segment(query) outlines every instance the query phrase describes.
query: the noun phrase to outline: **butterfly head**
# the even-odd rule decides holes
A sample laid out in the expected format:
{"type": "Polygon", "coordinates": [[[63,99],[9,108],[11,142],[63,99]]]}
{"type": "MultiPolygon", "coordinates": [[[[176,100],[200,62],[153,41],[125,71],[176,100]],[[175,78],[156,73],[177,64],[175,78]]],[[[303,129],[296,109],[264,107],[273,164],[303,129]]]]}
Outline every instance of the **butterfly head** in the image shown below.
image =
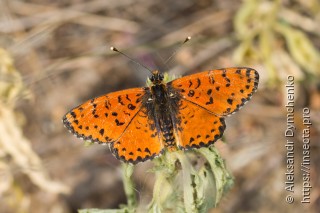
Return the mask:
{"type": "Polygon", "coordinates": [[[164,75],[157,70],[156,70],[152,72],[152,76],[150,77],[149,78],[152,83],[156,85],[157,84],[161,84],[164,78],[164,75]]]}

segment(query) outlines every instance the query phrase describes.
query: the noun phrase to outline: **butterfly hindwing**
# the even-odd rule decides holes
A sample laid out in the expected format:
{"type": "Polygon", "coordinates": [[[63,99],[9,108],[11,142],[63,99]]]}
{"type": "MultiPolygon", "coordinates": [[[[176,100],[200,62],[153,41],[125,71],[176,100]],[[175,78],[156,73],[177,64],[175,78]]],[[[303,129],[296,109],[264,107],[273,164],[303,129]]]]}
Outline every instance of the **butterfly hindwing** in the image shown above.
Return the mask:
{"type": "Polygon", "coordinates": [[[232,113],[236,111],[248,101],[257,89],[259,78],[258,72],[251,68],[226,68],[198,73],[180,78],[168,83],[168,85],[179,91],[182,97],[183,98],[196,104],[210,111],[219,116],[224,116],[232,113]]]}
{"type": "Polygon", "coordinates": [[[142,97],[144,96],[146,88],[136,88],[110,93],[90,100],[69,111],[63,118],[64,125],[74,134],[78,137],[83,139],[101,143],[110,142],[117,140],[127,127],[132,119],[138,112],[141,108],[142,102],[142,97]]]}
{"type": "Polygon", "coordinates": [[[148,117],[147,109],[144,107],[142,107],[132,120],[126,130],[119,139],[111,144],[111,149],[117,158],[127,162],[135,163],[151,159],[157,156],[162,152],[163,148],[163,144],[160,136],[155,124],[153,120],[148,117]]]}
{"type": "Polygon", "coordinates": [[[181,99],[179,106],[179,111],[177,115],[176,128],[176,132],[177,144],[180,149],[186,149],[195,148],[206,147],[212,144],[220,138],[221,138],[226,127],[223,117],[219,117],[207,110],[187,100],[181,99]]]}

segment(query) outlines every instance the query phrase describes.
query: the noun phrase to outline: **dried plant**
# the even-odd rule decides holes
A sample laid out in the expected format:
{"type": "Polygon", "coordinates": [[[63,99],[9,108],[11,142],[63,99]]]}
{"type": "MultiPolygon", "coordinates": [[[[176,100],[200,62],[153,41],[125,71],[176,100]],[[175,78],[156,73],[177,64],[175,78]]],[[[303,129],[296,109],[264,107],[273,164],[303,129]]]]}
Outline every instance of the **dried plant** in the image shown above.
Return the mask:
{"type": "MultiPolygon", "coordinates": [[[[20,186],[21,183],[16,179],[16,175],[21,172],[27,176],[32,183],[41,189],[49,193],[68,193],[69,188],[63,184],[56,181],[51,180],[46,171],[39,156],[32,150],[30,141],[24,137],[19,120],[21,120],[23,116],[15,111],[15,104],[17,99],[30,96],[30,92],[24,87],[21,77],[18,71],[14,68],[13,61],[9,54],[5,50],[0,48],[0,130],[0,173],[1,177],[0,192],[0,199],[9,201],[14,200],[18,203],[24,203],[29,199],[27,195],[20,186]]],[[[24,211],[29,208],[24,205],[15,205],[13,201],[12,206],[18,211],[24,211]]]]}

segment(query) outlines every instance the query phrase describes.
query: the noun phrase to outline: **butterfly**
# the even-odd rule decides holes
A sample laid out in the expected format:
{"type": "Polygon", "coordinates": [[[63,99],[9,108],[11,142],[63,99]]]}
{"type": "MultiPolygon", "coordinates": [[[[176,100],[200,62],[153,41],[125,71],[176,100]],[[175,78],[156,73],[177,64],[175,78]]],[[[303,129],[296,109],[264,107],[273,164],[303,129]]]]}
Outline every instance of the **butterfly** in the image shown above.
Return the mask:
{"type": "Polygon", "coordinates": [[[147,87],[129,89],[110,93],[90,100],[74,108],[63,117],[63,124],[76,136],[82,139],[109,145],[112,152],[117,158],[125,162],[134,163],[142,162],[160,155],[166,151],[186,150],[210,146],[222,136],[226,128],[225,117],[239,110],[252,96],[257,89],[259,81],[259,75],[257,71],[251,68],[241,67],[205,71],[187,76],[165,83],[163,73],[155,70],[149,78],[151,85],[147,87]]]}

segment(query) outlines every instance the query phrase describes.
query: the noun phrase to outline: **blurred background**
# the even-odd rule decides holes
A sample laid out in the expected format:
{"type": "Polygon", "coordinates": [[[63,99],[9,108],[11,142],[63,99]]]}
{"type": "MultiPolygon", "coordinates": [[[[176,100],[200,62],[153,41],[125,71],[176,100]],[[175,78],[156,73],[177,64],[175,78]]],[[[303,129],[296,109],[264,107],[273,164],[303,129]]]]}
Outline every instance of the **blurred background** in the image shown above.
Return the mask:
{"type": "MultiPolygon", "coordinates": [[[[93,97],[118,90],[144,86],[149,73],[126,58],[109,50],[110,46],[114,46],[152,69],[156,69],[180,76],[206,70],[225,67],[244,66],[255,68],[260,74],[259,89],[252,99],[239,113],[227,118],[227,129],[222,142],[215,143],[235,179],[234,187],[224,197],[214,212],[320,212],[319,170],[320,158],[319,146],[320,120],[320,2],[316,0],[247,0],[243,1],[219,0],[152,1],[140,0],[91,0],[60,0],[56,1],[42,0],[0,0],[0,212],[74,212],[81,208],[118,208],[119,204],[126,202],[121,179],[120,162],[113,157],[106,146],[95,145],[88,147],[64,128],[61,121],[62,116],[73,107],[93,97]],[[287,91],[285,86],[289,75],[294,76],[295,117],[295,158],[294,201],[291,205],[286,202],[286,197],[289,193],[285,189],[287,159],[285,131],[287,122],[287,91]],[[312,190],[309,204],[301,204],[302,194],[302,174],[300,166],[302,155],[302,132],[305,127],[302,122],[302,110],[305,106],[309,108],[312,123],[310,138],[311,155],[310,170],[312,190]],[[164,63],[187,36],[192,36],[192,40],[181,48],[169,63],[164,63]]],[[[148,171],[152,166],[152,161],[136,165],[134,176],[138,198],[141,204],[147,204],[152,197],[154,175],[148,171]]]]}

